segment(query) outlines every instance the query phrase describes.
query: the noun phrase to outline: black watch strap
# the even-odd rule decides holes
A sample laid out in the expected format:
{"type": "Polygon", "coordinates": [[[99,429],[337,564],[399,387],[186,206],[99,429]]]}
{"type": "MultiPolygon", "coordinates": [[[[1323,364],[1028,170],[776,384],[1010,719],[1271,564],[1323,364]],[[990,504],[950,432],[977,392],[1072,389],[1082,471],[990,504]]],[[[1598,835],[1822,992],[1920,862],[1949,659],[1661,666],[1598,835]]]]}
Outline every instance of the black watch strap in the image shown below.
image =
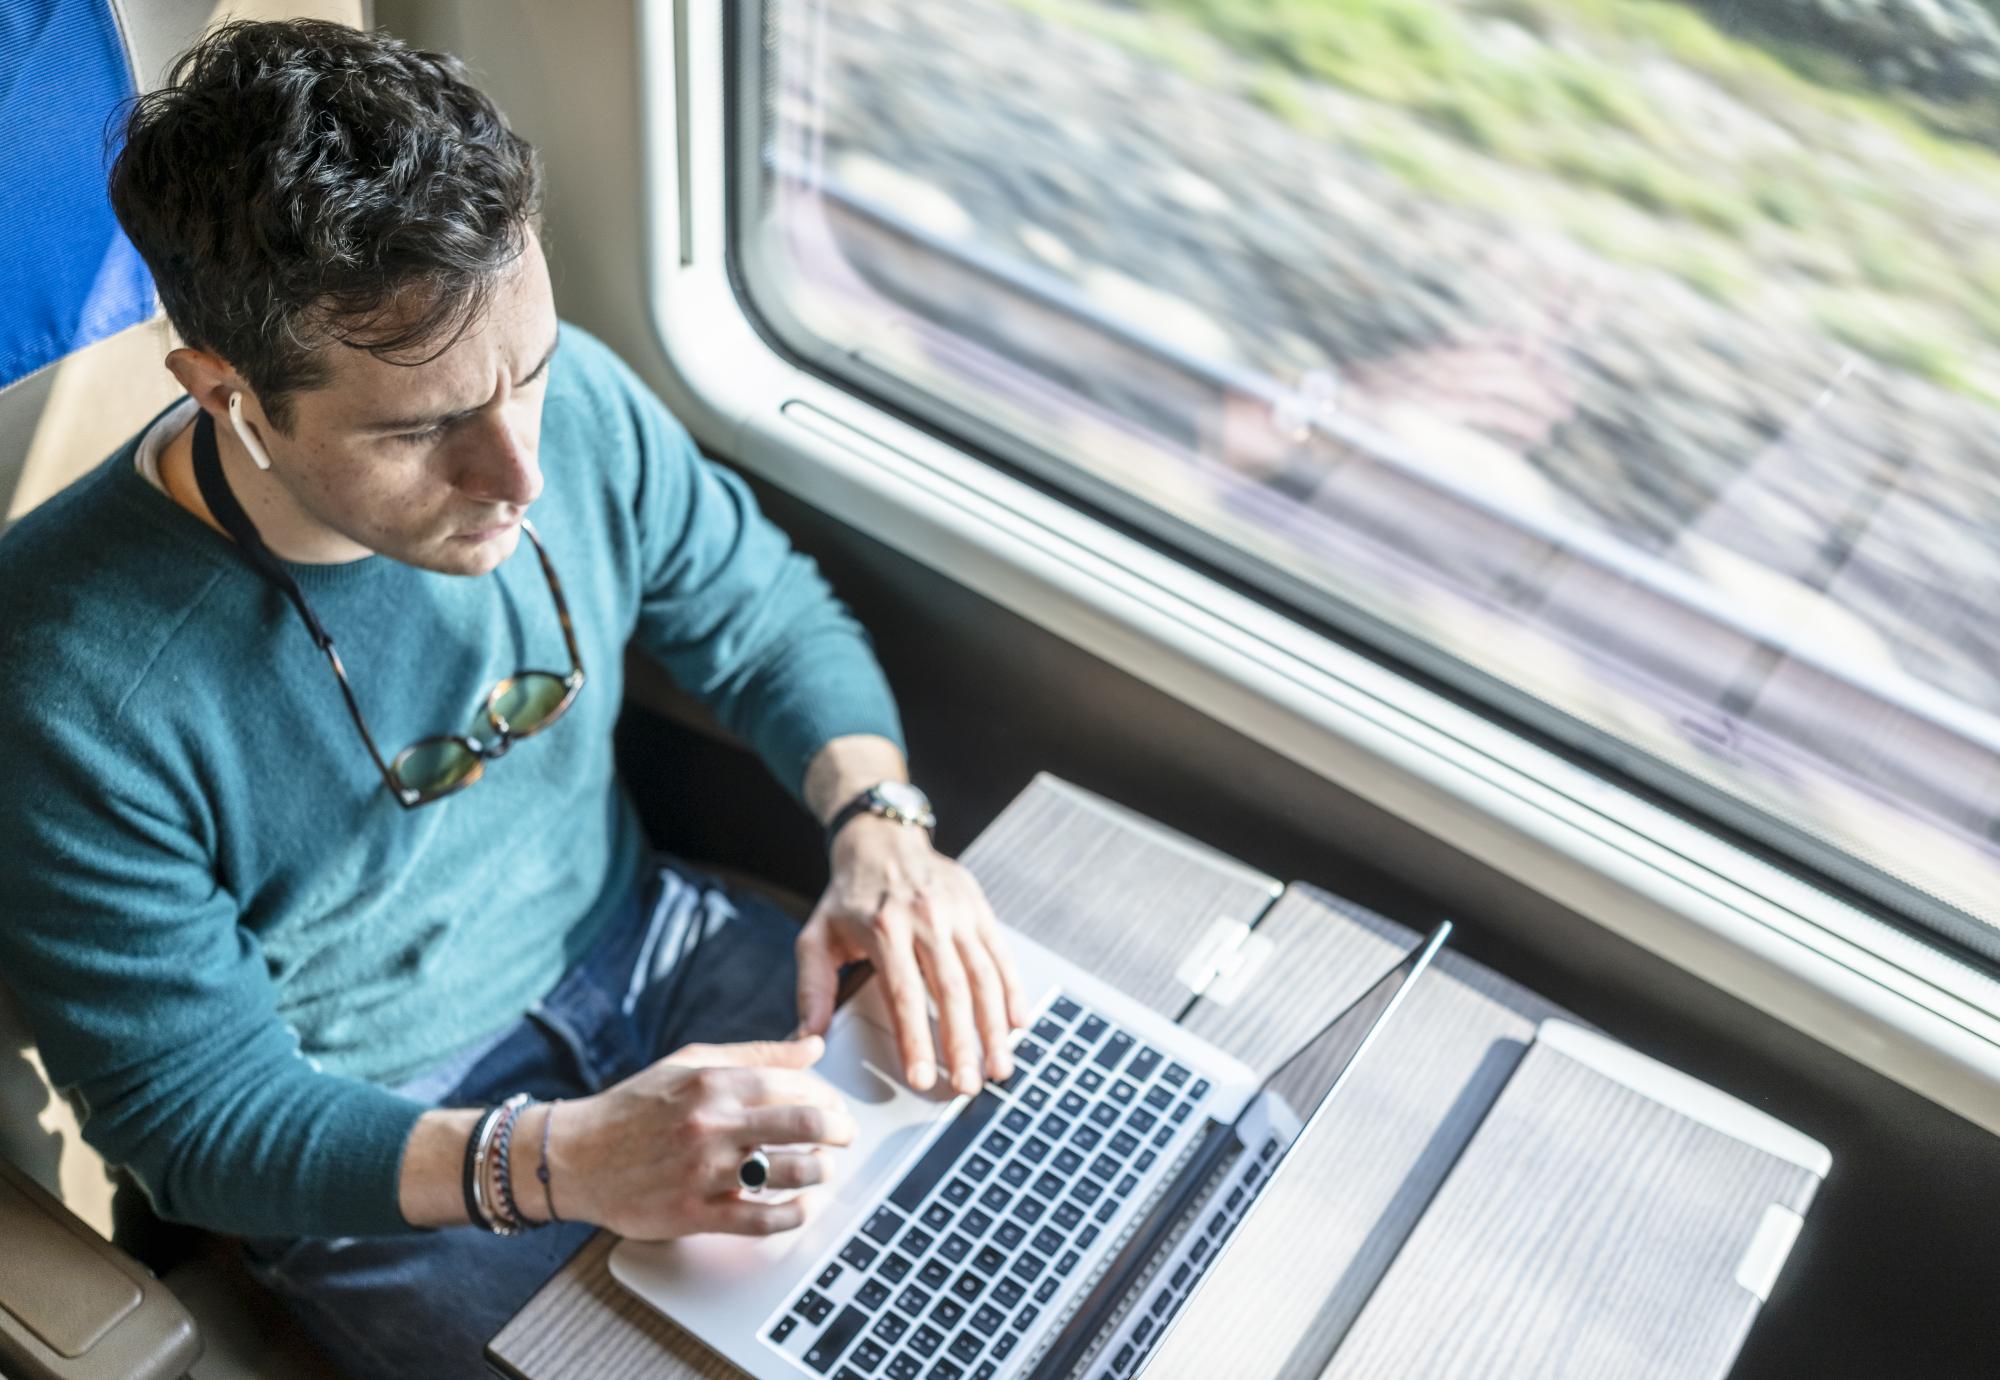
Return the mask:
{"type": "Polygon", "coordinates": [[[857,815],[867,810],[869,799],[869,792],[864,791],[841,807],[827,824],[824,836],[825,843],[830,848],[836,835],[842,827],[857,815]]]}
{"type": "Polygon", "coordinates": [[[824,835],[825,846],[830,851],[838,831],[857,815],[868,812],[876,790],[871,786],[857,795],[841,807],[827,824],[824,835]]]}

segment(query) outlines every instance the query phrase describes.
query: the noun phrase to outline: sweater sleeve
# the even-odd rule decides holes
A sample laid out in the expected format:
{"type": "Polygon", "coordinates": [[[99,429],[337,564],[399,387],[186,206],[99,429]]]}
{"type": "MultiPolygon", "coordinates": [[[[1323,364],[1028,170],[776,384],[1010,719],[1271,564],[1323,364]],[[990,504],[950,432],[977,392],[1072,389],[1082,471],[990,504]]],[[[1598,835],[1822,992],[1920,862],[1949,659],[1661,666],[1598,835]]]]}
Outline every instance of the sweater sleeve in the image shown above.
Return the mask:
{"type": "Polygon", "coordinates": [[[411,1232],[398,1207],[402,1152],[423,1105],[371,1084],[321,1072],[277,1014],[275,992],[255,934],[239,922],[238,901],[221,888],[201,838],[198,812],[147,757],[148,743],[129,723],[56,714],[4,724],[7,747],[0,759],[0,971],[22,1006],[53,1083],[80,1103],[83,1137],[112,1164],[127,1167],[162,1217],[240,1235],[333,1235],[411,1232]]]}
{"type": "Polygon", "coordinates": [[[826,741],[848,734],[879,734],[907,752],[897,707],[868,635],[830,588],[813,559],[793,549],[784,533],[763,515],[743,478],[702,456],[684,427],[643,383],[628,373],[622,390],[638,466],[635,512],[640,569],[638,643],[731,731],[747,741],[786,789],[802,803],[805,771],[826,741]]]}

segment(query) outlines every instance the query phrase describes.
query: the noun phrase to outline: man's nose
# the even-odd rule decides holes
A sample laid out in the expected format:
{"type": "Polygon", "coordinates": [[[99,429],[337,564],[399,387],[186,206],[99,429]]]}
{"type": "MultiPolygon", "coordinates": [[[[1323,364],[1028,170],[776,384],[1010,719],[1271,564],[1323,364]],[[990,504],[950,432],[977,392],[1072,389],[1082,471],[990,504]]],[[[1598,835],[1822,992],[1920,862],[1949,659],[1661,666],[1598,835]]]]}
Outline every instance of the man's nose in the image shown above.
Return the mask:
{"type": "Polygon", "coordinates": [[[501,413],[467,440],[473,442],[460,487],[469,494],[484,501],[527,507],[538,497],[544,485],[534,443],[501,413]]]}

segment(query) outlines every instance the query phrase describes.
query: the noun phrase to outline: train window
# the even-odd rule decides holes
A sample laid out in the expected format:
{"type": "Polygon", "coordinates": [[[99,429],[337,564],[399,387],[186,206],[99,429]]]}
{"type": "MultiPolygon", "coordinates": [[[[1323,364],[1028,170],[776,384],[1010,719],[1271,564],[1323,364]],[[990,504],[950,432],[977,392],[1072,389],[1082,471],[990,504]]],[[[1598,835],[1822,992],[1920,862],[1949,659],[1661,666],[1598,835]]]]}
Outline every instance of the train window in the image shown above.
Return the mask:
{"type": "Polygon", "coordinates": [[[1848,8],[1801,0],[1742,6],[1686,0],[768,0],[740,33],[732,251],[748,306],[794,356],[1429,674],[1992,956],[2000,955],[2000,394],[2000,23],[1980,0],[1848,8]]]}

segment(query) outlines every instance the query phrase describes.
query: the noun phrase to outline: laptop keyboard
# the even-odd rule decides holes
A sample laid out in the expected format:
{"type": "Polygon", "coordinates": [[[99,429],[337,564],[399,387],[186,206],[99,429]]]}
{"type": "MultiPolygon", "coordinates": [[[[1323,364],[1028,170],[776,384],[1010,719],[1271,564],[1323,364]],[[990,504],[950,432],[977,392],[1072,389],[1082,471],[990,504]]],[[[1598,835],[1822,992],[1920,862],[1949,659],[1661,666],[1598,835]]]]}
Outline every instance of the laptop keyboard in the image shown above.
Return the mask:
{"type": "Polygon", "coordinates": [[[1015,1071],[1005,1084],[990,1084],[968,1102],[854,1232],[804,1276],[808,1282],[763,1330],[766,1340],[812,1372],[844,1380],[994,1380],[1013,1357],[1028,1355],[1107,1250],[1119,1239],[1145,1192],[1184,1149],[1201,1120],[1195,1116],[1210,1083],[1075,998],[1059,994],[1014,1047],[1015,1071]]]}
{"type": "Polygon", "coordinates": [[[1219,1174],[1216,1189],[1187,1224],[1155,1277],[1122,1304],[1120,1311],[1099,1334],[1092,1366],[1078,1370],[1096,1380],[1124,1380],[1135,1373],[1166,1331],[1167,1324],[1190,1296],[1261,1190],[1281,1148],[1277,1137],[1268,1135],[1249,1147],[1219,1174]]]}

